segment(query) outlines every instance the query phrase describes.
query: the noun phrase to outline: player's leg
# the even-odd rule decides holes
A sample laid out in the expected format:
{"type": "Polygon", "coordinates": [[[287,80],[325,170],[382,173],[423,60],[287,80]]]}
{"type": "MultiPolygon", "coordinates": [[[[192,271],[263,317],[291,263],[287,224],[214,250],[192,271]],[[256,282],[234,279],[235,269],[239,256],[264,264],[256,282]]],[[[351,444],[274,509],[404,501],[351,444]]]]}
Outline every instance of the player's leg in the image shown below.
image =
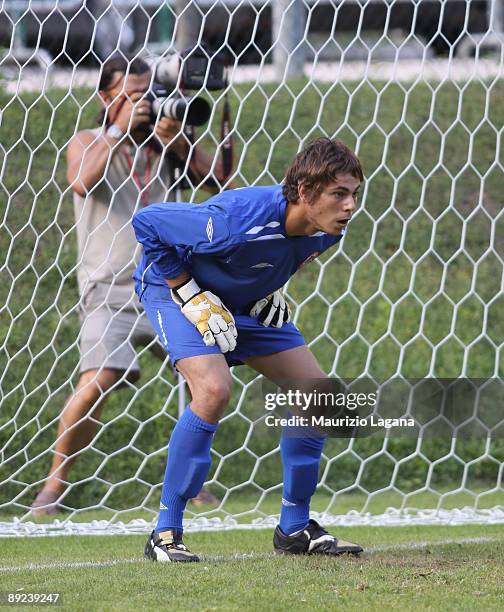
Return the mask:
{"type": "Polygon", "coordinates": [[[177,367],[184,377],[190,389],[192,400],[178,421],[170,437],[167,464],[162,489],[158,522],[145,547],[146,558],[157,561],[198,561],[198,557],[186,549],[182,542],[183,522],[183,514],[188,501],[199,493],[207,477],[211,464],[210,447],[221,416],[229,400],[231,387],[231,378],[228,365],[222,355],[215,354],[189,357],[177,361],[177,367]]]}
{"type": "MultiPolygon", "coordinates": [[[[167,352],[163,347],[141,307],[142,313],[137,322],[134,335],[132,339],[136,346],[146,346],[154,356],[164,362],[167,357],[167,352]]],[[[218,507],[220,500],[209,491],[203,487],[197,495],[189,500],[189,503],[197,507],[202,506],[218,507]]]]}
{"type": "MultiPolygon", "coordinates": [[[[326,436],[310,428],[293,426],[283,428],[280,443],[283,468],[283,485],[280,523],[275,532],[274,543],[276,551],[296,554],[309,552],[326,554],[357,553],[363,552],[361,547],[348,542],[341,541],[330,535],[314,521],[309,519],[310,501],[317,485],[320,460],[326,436]]],[[[247,364],[271,380],[280,384],[288,380],[296,381],[297,386],[305,380],[310,387],[317,380],[317,390],[323,391],[327,377],[306,345],[302,345],[282,352],[264,356],[256,356],[246,359],[247,364]]]]}
{"type": "Polygon", "coordinates": [[[222,355],[202,355],[182,359],[177,362],[177,367],[187,381],[192,396],[192,400],[178,421],[170,437],[167,466],[162,491],[159,517],[155,531],[160,532],[173,529],[182,530],[182,520],[187,501],[197,495],[205,482],[211,464],[210,447],[221,416],[229,400],[231,387],[231,378],[228,366],[222,355]]]}
{"type": "Polygon", "coordinates": [[[52,463],[45,485],[32,504],[32,515],[37,516],[58,512],[57,501],[66,488],[70,470],[78,452],[89,444],[93,439],[102,410],[108,395],[107,393],[120,378],[121,372],[110,369],[94,369],[85,372],[81,375],[75,391],[68,399],[61,414],[58,426],[57,436],[52,463]]]}
{"type": "MultiPolygon", "coordinates": [[[[138,327],[138,345],[148,348],[151,354],[163,362],[167,358],[167,354],[161,343],[155,334],[145,314],[139,318],[138,327]]],[[[220,504],[221,500],[204,486],[197,495],[189,500],[189,504],[195,507],[211,507],[216,508],[220,504]]]]}
{"type": "Polygon", "coordinates": [[[206,479],[211,464],[210,447],[221,416],[230,398],[231,386],[231,377],[228,365],[218,347],[205,347],[200,334],[181,312],[179,306],[172,301],[168,287],[149,286],[142,294],[142,304],[154,330],[170,355],[171,360],[186,380],[192,399],[179,419],[170,437],[167,464],[162,490],[158,522],[145,547],[145,557],[158,561],[198,561],[198,557],[187,550],[182,542],[183,514],[188,500],[198,494],[206,479]]]}
{"type": "MultiPolygon", "coordinates": [[[[283,468],[283,487],[280,526],[283,532],[289,535],[303,530],[308,525],[310,500],[315,491],[318,480],[318,472],[325,436],[312,431],[309,437],[305,427],[283,427],[280,443],[283,468]]],[[[322,370],[307,345],[297,347],[271,355],[249,358],[246,363],[271,380],[280,384],[289,379],[297,381],[316,379],[327,379],[326,375],[322,370]]]]}

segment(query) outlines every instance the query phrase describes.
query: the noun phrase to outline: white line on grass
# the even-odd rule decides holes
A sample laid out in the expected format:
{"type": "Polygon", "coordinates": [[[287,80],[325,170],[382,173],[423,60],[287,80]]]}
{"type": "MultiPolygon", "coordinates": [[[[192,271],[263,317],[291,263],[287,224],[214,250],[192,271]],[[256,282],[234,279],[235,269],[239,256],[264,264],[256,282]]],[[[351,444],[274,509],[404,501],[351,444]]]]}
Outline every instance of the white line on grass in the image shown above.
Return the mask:
{"type": "MultiPolygon", "coordinates": [[[[14,573],[18,572],[57,569],[78,569],[85,568],[110,567],[124,564],[139,563],[145,563],[146,559],[140,557],[136,558],[96,561],[84,561],[64,563],[53,563],[37,564],[33,563],[22,566],[6,566],[0,567],[0,573],[14,573]]],[[[431,546],[457,544],[485,543],[502,541],[498,538],[486,537],[468,537],[466,538],[413,542],[370,547],[365,550],[365,556],[388,551],[399,550],[413,550],[431,546]]],[[[221,556],[206,556],[202,555],[201,562],[226,562],[239,560],[273,558],[276,555],[272,552],[264,552],[262,553],[238,553],[233,555],[221,556]]]]}
{"type": "Polygon", "coordinates": [[[91,567],[107,567],[130,563],[136,563],[144,561],[146,559],[138,558],[132,558],[128,559],[107,560],[101,561],[83,561],[64,563],[51,563],[39,564],[31,563],[23,566],[11,567],[8,566],[0,567],[0,573],[16,572],[37,570],[60,569],[77,569],[91,567]]]}

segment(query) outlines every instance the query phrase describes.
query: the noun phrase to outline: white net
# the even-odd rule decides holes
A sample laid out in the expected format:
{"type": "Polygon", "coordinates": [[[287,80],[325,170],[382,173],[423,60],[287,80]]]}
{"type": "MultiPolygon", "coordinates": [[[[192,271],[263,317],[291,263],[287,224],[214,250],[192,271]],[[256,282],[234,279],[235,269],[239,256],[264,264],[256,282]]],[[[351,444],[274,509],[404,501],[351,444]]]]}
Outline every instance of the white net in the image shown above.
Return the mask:
{"type": "MultiPolygon", "coordinates": [[[[0,534],[107,533],[145,531],[156,516],[170,432],[176,422],[181,386],[167,362],[159,362],[146,348],[138,349],[142,378],[132,383],[125,375],[90,404],[107,400],[94,437],[80,449],[57,502],[63,514],[33,519],[29,505],[44,485],[57,446],[56,427],[63,407],[79,382],[80,336],[76,225],[65,165],[65,148],[77,131],[96,126],[99,68],[116,50],[148,56],[204,40],[213,54],[223,50],[229,59],[229,85],[222,91],[199,91],[215,108],[208,123],[197,130],[196,144],[217,157],[220,141],[220,112],[226,91],[232,108],[235,160],[232,186],[279,183],[289,162],[304,143],[320,135],[340,138],[356,150],[364,164],[366,179],[359,211],[340,246],[301,270],[286,287],[296,322],[326,373],[349,379],[363,377],[382,383],[392,377],[408,379],[474,379],[465,392],[475,400],[453,428],[441,431],[438,422],[422,421],[414,438],[393,437],[384,431],[369,438],[330,439],[324,451],[318,488],[311,508],[324,523],[365,524],[504,522],[502,381],[504,216],[502,212],[503,12],[502,2],[399,1],[165,2],[130,1],[3,1],[0,10],[0,161],[0,373],[0,534]]],[[[259,377],[247,367],[233,368],[233,398],[214,441],[212,469],[206,486],[219,500],[217,507],[189,505],[186,515],[188,530],[272,526],[279,511],[282,478],[277,437],[265,429],[259,377]]],[[[203,200],[202,182],[191,180],[182,200],[203,200]]]]}

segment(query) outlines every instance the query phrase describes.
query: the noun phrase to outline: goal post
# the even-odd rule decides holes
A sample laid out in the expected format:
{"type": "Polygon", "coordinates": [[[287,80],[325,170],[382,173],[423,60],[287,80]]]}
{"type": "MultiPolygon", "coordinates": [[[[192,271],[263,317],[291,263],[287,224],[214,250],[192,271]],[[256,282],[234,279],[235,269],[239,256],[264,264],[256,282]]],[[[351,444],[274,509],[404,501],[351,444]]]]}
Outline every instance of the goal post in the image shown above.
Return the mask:
{"type": "MultiPolygon", "coordinates": [[[[502,127],[504,123],[503,45],[500,3],[395,0],[321,1],[291,2],[307,19],[302,32],[304,73],[295,77],[272,63],[285,53],[285,36],[272,1],[168,2],[161,16],[158,3],[129,0],[102,3],[103,13],[95,14],[71,2],[16,2],[3,3],[0,20],[11,33],[0,45],[0,255],[0,535],[68,533],[130,533],[147,531],[157,514],[170,434],[178,418],[180,383],[168,360],[158,361],[145,346],[138,351],[142,377],[133,384],[125,374],[110,392],[93,441],[79,451],[59,503],[63,514],[34,519],[29,506],[45,482],[54,451],[59,413],[79,382],[80,336],[76,225],[65,163],[67,144],[78,130],[96,126],[98,78],[105,59],[91,45],[99,21],[117,14],[135,36],[133,53],[146,58],[168,9],[177,35],[177,3],[201,14],[200,40],[207,42],[210,55],[226,52],[228,81],[224,90],[190,92],[207,98],[213,111],[207,124],[197,128],[194,142],[217,157],[220,152],[221,111],[227,93],[233,120],[234,166],[229,181],[235,187],[279,183],[289,162],[304,144],[318,136],[339,137],[355,150],[364,164],[365,180],[357,212],[340,244],[302,268],[285,287],[294,319],[326,374],[355,385],[365,380],[384,395],[383,416],[396,417],[420,409],[414,429],[407,436],[381,426],[373,435],[327,439],[311,511],[325,524],[371,524],[504,522],[503,272],[504,246],[502,127]],[[62,45],[43,68],[40,43],[51,26],[62,45]],[[92,24],[85,52],[76,51],[68,34],[77,23],[92,24]],[[393,382],[402,392],[389,393],[393,382]]],[[[211,469],[206,487],[220,499],[218,507],[187,505],[186,529],[254,528],[274,525],[279,516],[282,481],[278,429],[266,426],[265,381],[247,366],[232,368],[232,399],[213,442],[211,469]]],[[[189,181],[182,199],[199,202],[206,198],[200,184],[189,181]]],[[[300,44],[289,47],[299,64],[300,44]]]]}

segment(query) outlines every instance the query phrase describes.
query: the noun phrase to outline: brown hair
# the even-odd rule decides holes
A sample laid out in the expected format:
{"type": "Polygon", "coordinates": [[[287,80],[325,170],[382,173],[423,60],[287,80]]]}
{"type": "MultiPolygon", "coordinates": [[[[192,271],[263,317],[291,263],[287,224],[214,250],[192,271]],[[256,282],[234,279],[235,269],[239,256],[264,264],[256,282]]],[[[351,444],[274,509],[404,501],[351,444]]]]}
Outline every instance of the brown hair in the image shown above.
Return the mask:
{"type": "Polygon", "coordinates": [[[284,197],[290,202],[296,202],[299,197],[299,185],[304,184],[307,193],[307,197],[311,200],[318,196],[323,189],[328,183],[336,181],[338,176],[345,174],[350,174],[361,181],[364,177],[360,161],[352,150],[339,140],[333,140],[323,137],[309,143],[295,158],[287,170],[282,190],[284,197]]]}
{"type": "Polygon", "coordinates": [[[103,64],[99,84],[99,90],[105,91],[113,85],[113,81],[114,73],[118,72],[126,74],[143,74],[149,71],[150,69],[149,65],[141,58],[129,58],[120,54],[116,54],[110,58],[103,64]]]}
{"type": "MultiPolygon", "coordinates": [[[[107,60],[102,67],[98,89],[101,91],[106,91],[114,85],[114,78],[116,73],[131,74],[139,75],[148,72],[150,69],[149,65],[141,58],[129,58],[121,54],[116,54],[107,60]]],[[[105,109],[102,109],[97,118],[97,123],[102,125],[105,114],[105,109]]]]}

